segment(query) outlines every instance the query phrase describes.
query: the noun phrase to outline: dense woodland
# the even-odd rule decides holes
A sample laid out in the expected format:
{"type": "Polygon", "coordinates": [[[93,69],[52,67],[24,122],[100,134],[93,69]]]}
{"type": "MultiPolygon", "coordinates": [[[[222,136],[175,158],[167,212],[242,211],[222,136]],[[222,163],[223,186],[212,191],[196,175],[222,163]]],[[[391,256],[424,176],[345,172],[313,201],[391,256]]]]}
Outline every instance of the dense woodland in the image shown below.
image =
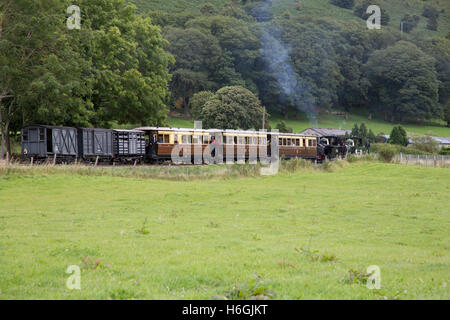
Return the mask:
{"type": "Polygon", "coordinates": [[[38,123],[77,126],[110,126],[120,124],[164,125],[169,109],[178,108],[188,116],[204,120],[205,125],[247,129],[261,124],[265,106],[269,112],[279,112],[286,116],[307,115],[312,121],[319,112],[362,110],[392,122],[440,120],[450,121],[450,34],[436,32],[444,16],[445,8],[437,2],[422,1],[421,16],[404,13],[402,34],[397,26],[392,26],[389,11],[382,9],[382,30],[368,30],[365,25],[367,1],[330,0],[336,8],[352,14],[358,21],[351,21],[301,14],[302,2],[280,13],[272,7],[276,1],[254,0],[206,2],[189,11],[171,10],[144,10],[141,6],[146,0],[138,0],[139,9],[124,0],[0,0],[0,120],[3,146],[9,150],[9,133],[15,134],[23,124],[38,123]],[[66,7],[76,3],[81,9],[82,22],[80,30],[68,30],[66,7]],[[416,32],[420,20],[427,21],[428,33],[416,32]]]}

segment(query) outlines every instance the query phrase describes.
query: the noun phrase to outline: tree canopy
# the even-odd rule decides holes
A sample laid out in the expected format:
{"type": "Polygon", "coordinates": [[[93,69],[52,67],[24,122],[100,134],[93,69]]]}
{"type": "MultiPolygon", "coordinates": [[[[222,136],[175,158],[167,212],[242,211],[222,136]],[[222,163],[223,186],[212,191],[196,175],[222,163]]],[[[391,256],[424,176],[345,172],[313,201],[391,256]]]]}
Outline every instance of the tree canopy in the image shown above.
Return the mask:
{"type": "Polygon", "coordinates": [[[264,110],[258,98],[251,91],[239,86],[229,86],[218,90],[215,95],[208,99],[201,110],[200,118],[203,122],[203,128],[229,129],[260,129],[263,121],[264,110]]]}

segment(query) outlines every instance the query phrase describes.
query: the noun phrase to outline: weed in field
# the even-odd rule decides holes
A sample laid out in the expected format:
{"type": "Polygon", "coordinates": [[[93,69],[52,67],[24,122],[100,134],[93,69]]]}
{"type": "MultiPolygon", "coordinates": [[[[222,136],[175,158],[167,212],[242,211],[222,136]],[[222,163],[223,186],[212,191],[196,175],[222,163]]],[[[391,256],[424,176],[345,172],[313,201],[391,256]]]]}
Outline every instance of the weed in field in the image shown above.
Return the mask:
{"type": "Polygon", "coordinates": [[[254,279],[251,280],[246,283],[237,284],[230,290],[225,293],[225,298],[229,300],[269,300],[275,298],[277,294],[269,284],[269,286],[264,284],[259,276],[255,275],[254,279]]]}
{"type": "Polygon", "coordinates": [[[364,271],[360,271],[352,269],[351,268],[348,272],[348,275],[347,282],[353,284],[361,284],[365,285],[369,279],[369,277],[372,275],[364,271]]]}
{"type": "Polygon", "coordinates": [[[108,300],[127,300],[138,299],[139,297],[137,294],[128,290],[122,289],[117,289],[113,291],[108,298],[108,300]]]}
{"type": "Polygon", "coordinates": [[[327,253],[321,253],[317,250],[312,250],[308,248],[303,248],[299,249],[295,248],[295,251],[302,254],[306,257],[311,261],[316,262],[338,262],[336,255],[327,253]]]}
{"type": "Polygon", "coordinates": [[[137,230],[137,232],[143,235],[148,235],[150,233],[147,229],[147,217],[146,217],[143,223],[141,228],[137,230]]]}
{"type": "Polygon", "coordinates": [[[296,268],[297,266],[297,264],[286,259],[281,259],[281,261],[277,264],[281,267],[280,268],[284,269],[289,268],[296,268]]]}
{"type": "Polygon", "coordinates": [[[220,225],[217,223],[211,221],[211,223],[210,221],[207,225],[207,227],[212,228],[219,228],[220,225]]]}

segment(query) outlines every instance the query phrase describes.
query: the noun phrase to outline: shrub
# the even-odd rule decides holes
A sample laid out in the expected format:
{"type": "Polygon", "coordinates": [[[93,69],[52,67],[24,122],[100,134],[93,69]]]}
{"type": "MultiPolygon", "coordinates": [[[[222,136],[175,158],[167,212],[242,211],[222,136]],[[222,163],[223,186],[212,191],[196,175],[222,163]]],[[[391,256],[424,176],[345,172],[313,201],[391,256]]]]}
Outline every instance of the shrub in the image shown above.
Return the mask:
{"type": "Polygon", "coordinates": [[[443,147],[440,152],[439,154],[442,155],[450,155],[450,147],[443,147]]]}
{"type": "Polygon", "coordinates": [[[353,8],[355,3],[354,0],[331,0],[331,4],[338,6],[342,8],[351,9],[353,8]]]}
{"type": "Polygon", "coordinates": [[[288,127],[284,121],[280,121],[276,126],[276,129],[280,130],[279,131],[279,132],[284,133],[292,133],[293,131],[294,130],[290,127],[288,127]]]}
{"type": "Polygon", "coordinates": [[[382,144],[378,146],[378,153],[381,159],[386,162],[392,162],[392,161],[394,157],[397,153],[397,150],[395,146],[388,144],[382,144]]]}
{"type": "Polygon", "coordinates": [[[411,148],[430,154],[434,154],[438,153],[439,149],[438,145],[440,145],[430,136],[414,136],[412,140],[411,148]]]}
{"type": "Polygon", "coordinates": [[[408,139],[407,134],[405,130],[402,126],[397,126],[392,129],[392,130],[388,143],[393,144],[405,146],[409,145],[408,144],[408,139]]]}

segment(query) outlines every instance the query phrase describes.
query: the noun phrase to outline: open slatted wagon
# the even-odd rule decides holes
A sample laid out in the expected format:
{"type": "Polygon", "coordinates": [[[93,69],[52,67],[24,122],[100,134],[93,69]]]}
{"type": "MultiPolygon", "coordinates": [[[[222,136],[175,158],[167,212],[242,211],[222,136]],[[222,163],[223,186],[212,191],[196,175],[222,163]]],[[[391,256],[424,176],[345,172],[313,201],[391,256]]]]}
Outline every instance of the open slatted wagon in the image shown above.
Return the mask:
{"type": "Polygon", "coordinates": [[[113,157],[115,161],[123,162],[140,161],[145,157],[146,148],[145,135],[143,131],[137,130],[113,130],[113,157]]]}

